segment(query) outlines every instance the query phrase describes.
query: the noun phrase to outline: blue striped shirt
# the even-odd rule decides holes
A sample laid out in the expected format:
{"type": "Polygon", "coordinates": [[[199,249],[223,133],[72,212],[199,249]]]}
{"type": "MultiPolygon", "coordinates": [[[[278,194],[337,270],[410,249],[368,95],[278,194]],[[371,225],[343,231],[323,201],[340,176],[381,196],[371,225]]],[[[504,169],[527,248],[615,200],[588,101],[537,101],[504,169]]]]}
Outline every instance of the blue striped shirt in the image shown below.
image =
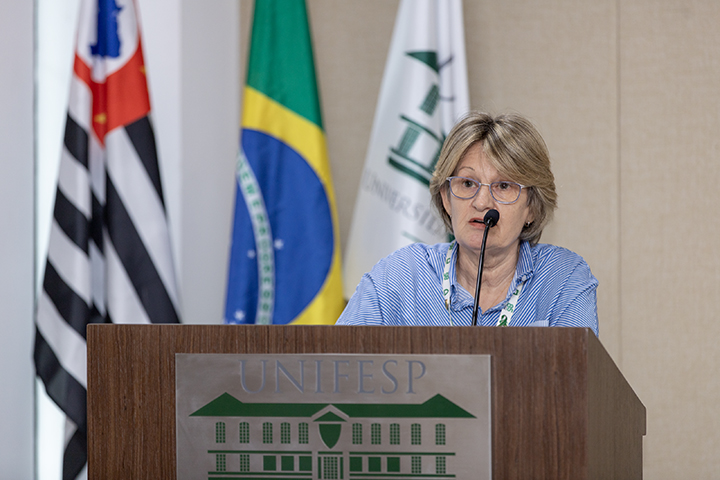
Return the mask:
{"type": "MultiPolygon", "coordinates": [[[[407,325],[448,326],[452,324],[459,326],[470,326],[474,299],[457,281],[455,268],[457,249],[453,254],[450,270],[451,292],[451,313],[446,309],[442,289],[442,276],[449,243],[429,245],[416,243],[402,248],[377,263],[370,272],[364,275],[337,324],[354,325],[407,325]]],[[[518,263],[514,277],[505,299],[497,305],[478,314],[478,325],[495,326],[502,310],[522,280],[524,284],[509,326],[541,326],[586,327],[598,334],[596,291],[598,282],[582,257],[564,248],[545,244],[532,245],[521,241],[518,263]]]]}

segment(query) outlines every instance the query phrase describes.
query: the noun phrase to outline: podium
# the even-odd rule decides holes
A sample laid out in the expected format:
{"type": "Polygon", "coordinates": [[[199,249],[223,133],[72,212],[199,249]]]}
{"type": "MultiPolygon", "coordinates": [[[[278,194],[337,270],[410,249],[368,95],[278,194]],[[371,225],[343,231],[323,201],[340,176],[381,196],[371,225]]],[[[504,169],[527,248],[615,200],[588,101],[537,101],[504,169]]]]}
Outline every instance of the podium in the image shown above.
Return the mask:
{"type": "Polygon", "coordinates": [[[491,399],[492,479],[642,479],[642,439],[647,429],[645,408],[591,330],[574,328],[418,327],[171,325],[130,325],[92,324],[87,327],[88,363],[88,471],[90,479],[176,479],[175,355],[179,353],[252,354],[441,354],[491,355],[491,399]]]}

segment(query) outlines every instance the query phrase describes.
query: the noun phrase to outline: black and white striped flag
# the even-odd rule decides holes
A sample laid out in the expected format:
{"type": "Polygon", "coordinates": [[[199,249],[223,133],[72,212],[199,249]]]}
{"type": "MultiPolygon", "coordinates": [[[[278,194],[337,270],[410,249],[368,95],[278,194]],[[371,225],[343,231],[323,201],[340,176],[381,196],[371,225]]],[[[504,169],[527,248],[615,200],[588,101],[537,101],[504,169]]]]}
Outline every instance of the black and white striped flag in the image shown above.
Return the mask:
{"type": "Polygon", "coordinates": [[[47,394],[65,413],[68,421],[62,479],[74,479],[86,473],[87,452],[86,423],[86,325],[90,323],[178,323],[178,296],[154,137],[150,121],[150,108],[136,5],[133,0],[82,0],[69,104],[43,286],[37,302],[35,351],[34,356],[37,374],[44,383],[47,394]]]}

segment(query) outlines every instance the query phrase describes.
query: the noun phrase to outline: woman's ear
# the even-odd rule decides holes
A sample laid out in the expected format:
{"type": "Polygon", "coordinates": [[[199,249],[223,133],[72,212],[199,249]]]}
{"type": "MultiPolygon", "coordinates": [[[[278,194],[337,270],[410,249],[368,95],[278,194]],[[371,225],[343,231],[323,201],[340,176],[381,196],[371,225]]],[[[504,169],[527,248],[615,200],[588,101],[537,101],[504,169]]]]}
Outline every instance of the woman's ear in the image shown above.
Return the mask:
{"type": "Polygon", "coordinates": [[[446,181],[441,190],[441,195],[445,212],[451,217],[450,193],[449,191],[448,184],[446,181]]]}

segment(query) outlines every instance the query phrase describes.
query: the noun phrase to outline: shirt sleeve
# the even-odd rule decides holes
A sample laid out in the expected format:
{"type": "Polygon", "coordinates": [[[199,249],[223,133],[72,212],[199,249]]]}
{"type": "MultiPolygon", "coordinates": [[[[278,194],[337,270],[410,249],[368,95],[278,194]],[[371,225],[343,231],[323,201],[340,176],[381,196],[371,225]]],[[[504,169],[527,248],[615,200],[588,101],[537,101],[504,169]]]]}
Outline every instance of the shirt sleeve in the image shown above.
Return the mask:
{"type": "Polygon", "coordinates": [[[575,267],[565,281],[554,309],[556,313],[550,320],[550,326],[565,327],[575,327],[590,328],[599,337],[599,327],[597,313],[597,304],[596,291],[598,282],[591,272],[588,264],[581,260],[575,267]]]}
{"type": "Polygon", "coordinates": [[[382,314],[376,289],[373,281],[369,274],[364,274],[355,292],[348,303],[345,309],[336,322],[337,325],[383,325],[384,323],[382,314]]]}

